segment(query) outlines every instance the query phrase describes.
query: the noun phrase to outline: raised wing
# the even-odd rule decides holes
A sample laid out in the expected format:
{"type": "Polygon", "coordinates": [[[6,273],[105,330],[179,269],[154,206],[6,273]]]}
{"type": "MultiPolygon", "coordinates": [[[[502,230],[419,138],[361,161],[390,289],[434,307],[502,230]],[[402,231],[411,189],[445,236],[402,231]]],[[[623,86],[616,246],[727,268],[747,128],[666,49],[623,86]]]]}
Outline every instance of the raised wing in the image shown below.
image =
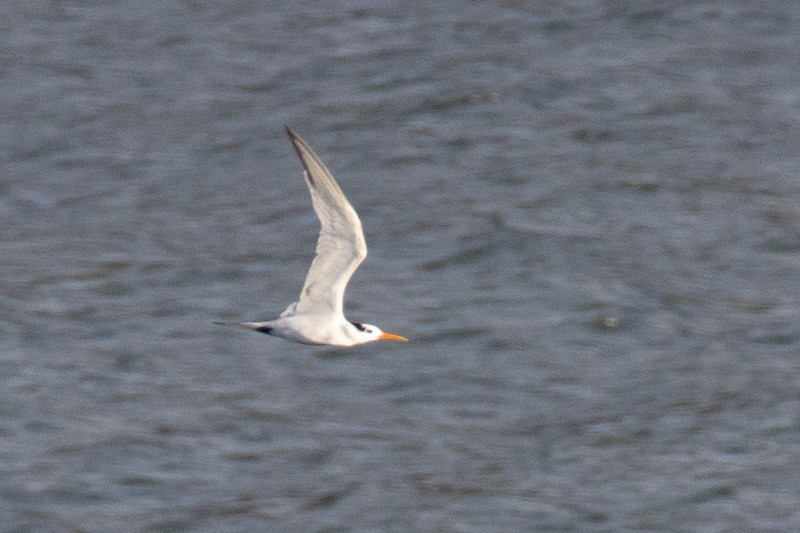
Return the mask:
{"type": "Polygon", "coordinates": [[[298,301],[291,305],[283,315],[296,313],[323,314],[343,314],[343,301],[345,289],[352,275],[368,254],[360,220],[328,169],[304,139],[290,128],[285,128],[305,169],[305,180],[310,192],[314,209],[321,223],[321,229],[314,258],[307,276],[298,301]]]}

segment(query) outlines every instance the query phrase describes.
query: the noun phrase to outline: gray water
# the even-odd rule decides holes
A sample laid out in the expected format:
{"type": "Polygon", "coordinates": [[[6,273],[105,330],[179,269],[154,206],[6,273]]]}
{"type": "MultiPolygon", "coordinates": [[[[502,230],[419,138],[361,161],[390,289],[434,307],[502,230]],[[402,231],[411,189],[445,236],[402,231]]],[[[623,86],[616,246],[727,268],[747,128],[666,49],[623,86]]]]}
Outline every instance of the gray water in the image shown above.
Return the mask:
{"type": "Polygon", "coordinates": [[[547,1],[118,2],[5,0],[0,21],[0,512],[2,531],[443,531],[790,531],[800,529],[800,12],[792,2],[708,1],[547,1]],[[211,321],[272,319],[296,298],[314,249],[318,225],[283,123],[297,128],[329,165],[363,219],[371,254],[347,291],[348,316],[410,337],[410,344],[372,344],[350,350],[309,347],[213,325],[211,321]]]}

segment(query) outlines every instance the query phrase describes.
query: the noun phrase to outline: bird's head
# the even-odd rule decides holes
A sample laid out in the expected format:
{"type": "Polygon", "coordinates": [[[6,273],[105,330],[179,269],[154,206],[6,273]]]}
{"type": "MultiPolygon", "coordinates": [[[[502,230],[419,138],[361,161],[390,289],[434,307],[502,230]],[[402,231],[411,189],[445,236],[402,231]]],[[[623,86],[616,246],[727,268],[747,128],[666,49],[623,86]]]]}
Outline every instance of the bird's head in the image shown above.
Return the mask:
{"type": "Polygon", "coordinates": [[[356,334],[360,342],[368,342],[376,340],[382,340],[408,342],[406,338],[396,334],[384,332],[376,326],[368,324],[354,322],[350,322],[356,330],[356,334]]]}

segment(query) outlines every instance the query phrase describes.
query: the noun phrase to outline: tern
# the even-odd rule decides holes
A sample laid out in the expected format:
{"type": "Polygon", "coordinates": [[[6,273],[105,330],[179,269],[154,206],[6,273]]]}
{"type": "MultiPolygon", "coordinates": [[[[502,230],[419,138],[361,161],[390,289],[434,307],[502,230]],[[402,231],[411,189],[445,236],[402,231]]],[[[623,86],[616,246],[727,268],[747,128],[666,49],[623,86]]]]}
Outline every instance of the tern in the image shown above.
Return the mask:
{"type": "Polygon", "coordinates": [[[406,337],[386,332],[373,325],[348,321],[343,314],[344,293],[350,278],[367,256],[367,248],[360,220],[356,212],[345,196],[329,170],[305,140],[287,126],[286,131],[304,168],[304,175],[321,228],[316,248],[316,254],[307,275],[298,301],[294,302],[275,320],[263,322],[215,323],[223,325],[241,327],[300,343],[314,345],[352,346],[378,340],[407,341],[406,337]]]}

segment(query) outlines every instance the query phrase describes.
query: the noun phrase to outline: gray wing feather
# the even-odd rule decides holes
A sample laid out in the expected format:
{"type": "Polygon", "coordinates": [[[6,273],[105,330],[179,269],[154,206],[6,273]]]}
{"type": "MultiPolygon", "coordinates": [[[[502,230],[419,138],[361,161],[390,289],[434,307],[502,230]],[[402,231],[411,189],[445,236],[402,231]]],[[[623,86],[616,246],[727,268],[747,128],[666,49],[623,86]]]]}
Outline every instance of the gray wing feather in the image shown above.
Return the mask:
{"type": "Polygon", "coordinates": [[[290,128],[285,128],[305,169],[305,180],[310,192],[314,209],[320,221],[321,229],[314,258],[302,289],[299,300],[290,306],[285,313],[330,313],[343,314],[343,302],[345,289],[352,275],[368,254],[360,220],[328,169],[304,139],[290,128]]]}

